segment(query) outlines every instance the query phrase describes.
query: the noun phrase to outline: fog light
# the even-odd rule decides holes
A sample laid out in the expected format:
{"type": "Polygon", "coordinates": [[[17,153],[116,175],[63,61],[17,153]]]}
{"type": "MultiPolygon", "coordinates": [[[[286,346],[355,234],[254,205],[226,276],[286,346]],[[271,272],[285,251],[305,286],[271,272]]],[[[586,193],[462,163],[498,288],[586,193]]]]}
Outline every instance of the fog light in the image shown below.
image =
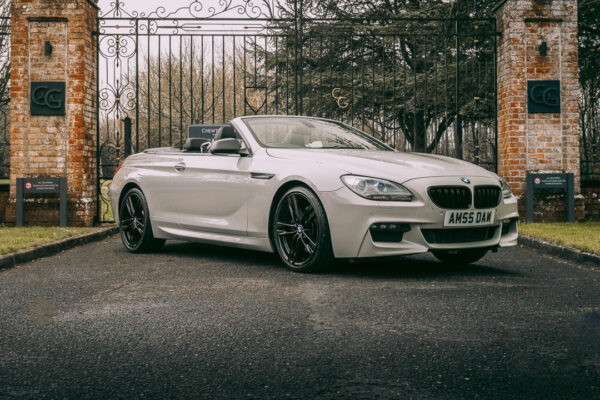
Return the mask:
{"type": "Polygon", "coordinates": [[[500,234],[504,235],[508,233],[510,228],[512,225],[512,223],[516,223],[518,219],[518,217],[512,217],[514,218],[503,219],[502,222],[502,233],[500,234]]]}
{"type": "Polygon", "coordinates": [[[372,238],[374,242],[399,242],[403,240],[403,234],[407,232],[411,229],[409,224],[382,222],[384,223],[375,223],[370,226],[369,230],[372,238]]]}

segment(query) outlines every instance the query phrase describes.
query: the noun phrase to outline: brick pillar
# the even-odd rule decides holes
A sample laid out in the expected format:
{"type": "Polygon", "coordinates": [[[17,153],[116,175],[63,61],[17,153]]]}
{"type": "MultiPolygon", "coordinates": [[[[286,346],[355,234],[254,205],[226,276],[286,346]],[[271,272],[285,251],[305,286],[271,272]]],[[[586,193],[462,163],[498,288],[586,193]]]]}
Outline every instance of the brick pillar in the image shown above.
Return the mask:
{"type": "MultiPolygon", "coordinates": [[[[7,221],[15,222],[16,177],[66,177],[68,188],[68,224],[74,226],[88,226],[93,225],[96,207],[96,40],[93,34],[97,27],[98,8],[93,0],[12,0],[11,31],[10,136],[11,149],[10,162],[10,203],[7,209],[7,221]],[[42,116],[31,114],[31,82],[65,82],[65,115],[42,116]],[[51,54],[47,55],[49,48],[46,42],[51,46],[51,54]]],[[[58,199],[37,195],[25,205],[25,224],[59,224],[58,199]]]]}
{"type": "MultiPolygon", "coordinates": [[[[573,173],[575,177],[575,194],[580,195],[578,73],[577,0],[504,0],[496,8],[498,28],[501,34],[498,40],[498,117],[499,173],[511,186],[519,199],[519,208],[523,219],[525,214],[526,172],[549,173],[573,173]],[[528,81],[560,80],[560,112],[548,113],[532,113],[528,108],[528,81]]],[[[536,220],[565,220],[566,203],[562,192],[536,192],[536,220]]],[[[576,215],[581,216],[583,212],[583,202],[578,200],[576,215]]],[[[542,88],[536,94],[544,93],[542,88]]]]}

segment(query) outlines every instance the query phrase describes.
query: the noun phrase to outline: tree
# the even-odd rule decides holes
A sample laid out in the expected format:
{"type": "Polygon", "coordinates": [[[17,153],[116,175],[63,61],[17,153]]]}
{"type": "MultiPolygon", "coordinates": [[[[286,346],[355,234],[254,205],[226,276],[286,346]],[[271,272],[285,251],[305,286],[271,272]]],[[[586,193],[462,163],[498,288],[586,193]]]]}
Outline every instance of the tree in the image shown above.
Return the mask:
{"type": "Polygon", "coordinates": [[[342,119],[356,125],[401,149],[442,153],[442,145],[461,158],[465,142],[464,132],[468,131],[475,152],[483,147],[493,160],[494,95],[493,24],[486,20],[459,22],[443,18],[462,15],[464,6],[439,0],[419,1],[353,1],[305,0],[301,20],[294,20],[296,2],[288,1],[283,7],[283,16],[289,18],[291,22],[280,22],[273,31],[281,38],[282,45],[276,46],[274,42],[262,47],[261,59],[267,63],[266,71],[286,71],[284,78],[277,80],[270,90],[277,91],[297,84],[296,104],[299,112],[342,119]],[[297,47],[300,54],[290,61],[286,53],[297,47]],[[299,23],[300,35],[296,36],[296,27],[299,23]]]}
{"type": "Polygon", "coordinates": [[[598,81],[600,66],[600,18],[600,0],[579,0],[579,78],[581,87],[580,102],[580,123],[582,135],[581,140],[582,172],[582,180],[600,180],[600,85],[598,81]]]}
{"type": "MultiPolygon", "coordinates": [[[[143,50],[131,57],[138,57],[139,70],[128,66],[135,65],[135,61],[126,62],[127,54],[118,60],[121,67],[112,70],[104,79],[112,82],[103,84],[100,93],[100,140],[101,176],[112,177],[114,171],[125,155],[153,147],[182,146],[186,138],[188,124],[221,124],[246,113],[248,106],[245,102],[253,104],[253,94],[244,91],[244,77],[253,76],[253,64],[248,58],[244,64],[243,43],[230,37],[213,40],[199,37],[186,37],[173,40],[170,53],[168,40],[162,41],[159,54],[158,43],[152,42],[150,54],[143,50]],[[126,150],[123,119],[128,116],[132,122],[131,148],[126,150]]],[[[118,64],[114,58],[104,57],[100,60],[102,66],[118,64]]],[[[138,42],[139,48],[147,48],[146,38],[138,42]]],[[[115,42],[118,37],[108,36],[107,42],[115,42]]],[[[119,37],[121,42],[126,39],[119,37]]]]}
{"type": "MultiPolygon", "coordinates": [[[[223,122],[236,116],[256,113],[283,114],[295,112],[339,119],[358,127],[401,149],[446,154],[492,166],[496,157],[495,148],[496,117],[494,41],[495,33],[492,11],[496,0],[448,2],[441,0],[299,0],[258,0],[252,5],[259,5],[269,19],[260,31],[245,30],[259,24],[250,18],[235,42],[226,42],[229,31],[215,35],[216,47],[206,44],[199,50],[200,32],[192,31],[185,39],[181,56],[176,55],[167,62],[165,54],[139,55],[138,83],[134,84],[136,76],[129,74],[129,88],[137,92],[137,113],[131,108],[128,113],[140,131],[140,148],[174,143],[171,137],[185,137],[185,125],[194,122],[223,122]],[[176,83],[170,88],[165,84],[171,81],[176,83]]],[[[582,154],[586,157],[594,153],[594,144],[598,145],[598,22],[596,18],[599,0],[580,0],[580,76],[582,87],[582,154]]],[[[145,39],[140,39],[140,49],[146,49],[145,39]]]]}
{"type": "Polygon", "coordinates": [[[9,109],[10,95],[9,90],[10,68],[10,0],[0,0],[0,178],[4,178],[8,177],[9,171],[9,141],[10,137],[9,126],[9,109]]]}

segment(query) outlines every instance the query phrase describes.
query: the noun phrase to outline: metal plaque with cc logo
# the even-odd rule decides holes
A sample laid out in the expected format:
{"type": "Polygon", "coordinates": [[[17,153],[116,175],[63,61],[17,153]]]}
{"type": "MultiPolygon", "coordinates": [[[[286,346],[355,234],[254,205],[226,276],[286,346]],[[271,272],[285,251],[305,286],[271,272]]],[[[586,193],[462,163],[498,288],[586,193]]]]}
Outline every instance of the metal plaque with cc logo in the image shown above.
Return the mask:
{"type": "Polygon", "coordinates": [[[560,80],[536,80],[534,81],[528,81],[528,87],[527,91],[528,95],[528,113],[561,113],[560,100],[560,80]]]}
{"type": "Polygon", "coordinates": [[[56,115],[60,116],[65,115],[65,82],[31,82],[31,115],[56,116],[56,115]]]}

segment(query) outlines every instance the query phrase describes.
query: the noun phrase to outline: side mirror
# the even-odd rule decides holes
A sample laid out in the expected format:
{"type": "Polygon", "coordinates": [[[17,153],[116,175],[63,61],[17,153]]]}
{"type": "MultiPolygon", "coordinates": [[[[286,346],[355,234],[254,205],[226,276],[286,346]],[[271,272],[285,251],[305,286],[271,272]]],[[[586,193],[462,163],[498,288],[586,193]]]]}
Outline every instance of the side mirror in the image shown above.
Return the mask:
{"type": "Polygon", "coordinates": [[[214,141],[211,145],[210,149],[211,153],[216,154],[234,154],[247,155],[249,154],[247,149],[243,149],[239,139],[227,138],[214,141]]]}

